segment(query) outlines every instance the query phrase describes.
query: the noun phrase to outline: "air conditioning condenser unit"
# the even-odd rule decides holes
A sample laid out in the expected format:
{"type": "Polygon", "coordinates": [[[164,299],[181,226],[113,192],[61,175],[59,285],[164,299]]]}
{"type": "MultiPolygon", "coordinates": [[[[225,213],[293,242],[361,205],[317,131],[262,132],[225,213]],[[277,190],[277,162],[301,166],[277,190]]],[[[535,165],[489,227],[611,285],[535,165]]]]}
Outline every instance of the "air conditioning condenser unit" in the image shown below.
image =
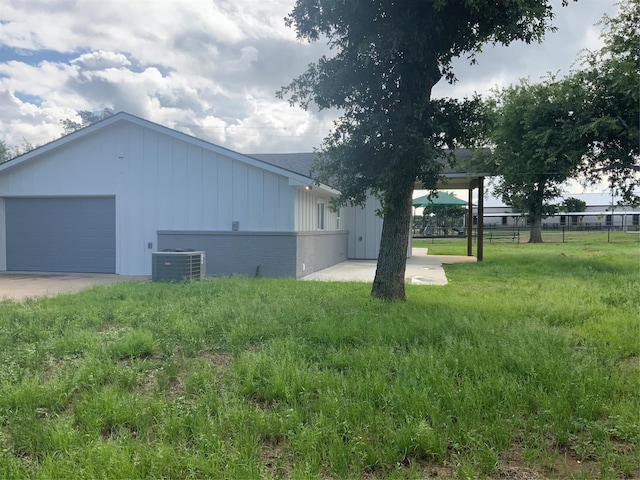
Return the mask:
{"type": "Polygon", "coordinates": [[[206,272],[206,257],[204,251],[166,250],[168,251],[156,252],[152,252],[152,279],[155,281],[172,281],[176,282],[194,280],[200,280],[204,279],[206,272]]]}

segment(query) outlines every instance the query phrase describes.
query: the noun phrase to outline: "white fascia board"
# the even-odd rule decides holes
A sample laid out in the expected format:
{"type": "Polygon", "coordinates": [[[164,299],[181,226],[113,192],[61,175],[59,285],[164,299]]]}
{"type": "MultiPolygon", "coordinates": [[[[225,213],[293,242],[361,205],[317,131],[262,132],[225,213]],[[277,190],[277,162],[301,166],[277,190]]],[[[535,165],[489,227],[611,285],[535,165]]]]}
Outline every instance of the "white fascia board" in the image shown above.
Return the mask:
{"type": "Polygon", "coordinates": [[[334,195],[340,195],[339,191],[327,185],[323,184],[317,184],[310,178],[302,176],[298,176],[303,180],[296,179],[292,177],[289,177],[289,185],[292,186],[305,187],[309,187],[320,190],[327,193],[334,195]]]}

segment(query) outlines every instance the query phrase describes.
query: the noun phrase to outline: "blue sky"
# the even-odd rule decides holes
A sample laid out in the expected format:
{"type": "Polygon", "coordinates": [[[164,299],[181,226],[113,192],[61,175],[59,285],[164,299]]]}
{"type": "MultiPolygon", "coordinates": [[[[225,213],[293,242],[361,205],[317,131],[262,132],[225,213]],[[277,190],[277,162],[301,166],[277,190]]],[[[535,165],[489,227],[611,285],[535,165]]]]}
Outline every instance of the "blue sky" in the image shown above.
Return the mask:
{"type": "MultiPolygon", "coordinates": [[[[78,110],[101,110],[106,107],[128,112],[242,152],[253,153],[309,151],[318,146],[331,127],[336,112],[303,111],[275,98],[274,92],[305,70],[306,66],[327,51],[324,44],[299,43],[283,20],[295,0],[29,0],[0,0],[0,138],[11,145],[21,144],[24,139],[33,144],[44,144],[62,135],[60,120],[73,117],[78,110]]],[[[487,47],[473,67],[464,59],[453,64],[459,82],[453,86],[443,82],[434,89],[434,95],[461,97],[517,82],[522,77],[534,81],[549,73],[567,74],[583,48],[599,48],[599,27],[594,25],[606,13],[613,17],[617,11],[614,0],[580,0],[564,8],[557,8],[556,33],[549,33],[544,43],[529,45],[520,43],[507,47],[487,47]]]]}

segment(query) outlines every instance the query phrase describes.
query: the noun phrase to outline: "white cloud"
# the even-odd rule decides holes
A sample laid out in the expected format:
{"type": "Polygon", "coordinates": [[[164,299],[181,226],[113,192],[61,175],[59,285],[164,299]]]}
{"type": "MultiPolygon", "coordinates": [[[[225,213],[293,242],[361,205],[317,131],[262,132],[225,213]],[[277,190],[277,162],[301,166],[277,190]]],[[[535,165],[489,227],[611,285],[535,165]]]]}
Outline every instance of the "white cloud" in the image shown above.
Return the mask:
{"type": "Polygon", "coordinates": [[[83,70],[99,70],[115,68],[122,68],[130,66],[131,63],[126,56],[120,53],[108,52],[101,50],[97,50],[99,51],[83,54],[69,62],[83,70]]]}
{"type": "Polygon", "coordinates": [[[453,69],[459,81],[453,85],[447,84],[443,79],[434,90],[434,96],[469,96],[475,92],[482,93],[497,86],[501,87],[516,83],[523,78],[529,78],[533,83],[550,74],[561,76],[569,74],[580,54],[586,49],[596,49],[601,46],[600,27],[595,25],[605,13],[614,17],[618,9],[615,5],[615,0],[581,0],[577,2],[571,2],[565,7],[561,7],[561,0],[552,0],[554,10],[556,17],[553,23],[557,28],[557,32],[548,32],[542,43],[527,44],[523,42],[516,42],[507,47],[487,45],[478,57],[476,65],[470,65],[467,59],[456,59],[453,63],[453,69]]]}
{"type": "MultiPolygon", "coordinates": [[[[12,145],[21,143],[23,137],[34,143],[43,143],[61,135],[60,120],[73,117],[77,110],[101,110],[106,107],[122,110],[240,151],[265,152],[309,151],[320,144],[331,128],[335,112],[302,111],[274,98],[275,91],[287,84],[328,49],[325,44],[296,42],[294,30],[284,26],[284,19],[294,4],[294,0],[41,0],[1,0],[0,55],[9,55],[0,59],[0,137],[12,145]]],[[[479,64],[470,68],[464,60],[454,66],[460,82],[453,86],[437,85],[436,94],[460,97],[511,83],[529,75],[534,81],[548,71],[567,70],[580,49],[597,47],[599,28],[590,26],[605,12],[616,13],[610,0],[581,0],[560,11],[557,21],[559,32],[548,36],[548,45],[515,45],[507,49],[489,49],[479,57],[479,64]]]]}

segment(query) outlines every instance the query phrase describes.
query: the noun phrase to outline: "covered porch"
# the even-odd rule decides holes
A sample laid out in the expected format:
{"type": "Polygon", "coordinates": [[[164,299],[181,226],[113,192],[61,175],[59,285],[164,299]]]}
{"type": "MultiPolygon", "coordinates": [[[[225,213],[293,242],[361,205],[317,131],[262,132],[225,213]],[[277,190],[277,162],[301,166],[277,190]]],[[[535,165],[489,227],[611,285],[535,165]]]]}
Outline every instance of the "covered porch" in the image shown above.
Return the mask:
{"type": "MultiPolygon", "coordinates": [[[[473,245],[474,212],[473,199],[474,190],[478,189],[477,216],[477,236],[475,257],[479,261],[483,261],[483,246],[484,228],[483,224],[484,208],[484,178],[489,174],[481,173],[473,174],[463,170],[456,170],[446,169],[442,172],[443,177],[438,183],[436,188],[439,190],[467,190],[468,204],[465,226],[466,228],[467,252],[468,257],[474,256],[473,245]]],[[[414,190],[424,190],[425,188],[421,181],[416,181],[414,185],[414,190]]]]}

